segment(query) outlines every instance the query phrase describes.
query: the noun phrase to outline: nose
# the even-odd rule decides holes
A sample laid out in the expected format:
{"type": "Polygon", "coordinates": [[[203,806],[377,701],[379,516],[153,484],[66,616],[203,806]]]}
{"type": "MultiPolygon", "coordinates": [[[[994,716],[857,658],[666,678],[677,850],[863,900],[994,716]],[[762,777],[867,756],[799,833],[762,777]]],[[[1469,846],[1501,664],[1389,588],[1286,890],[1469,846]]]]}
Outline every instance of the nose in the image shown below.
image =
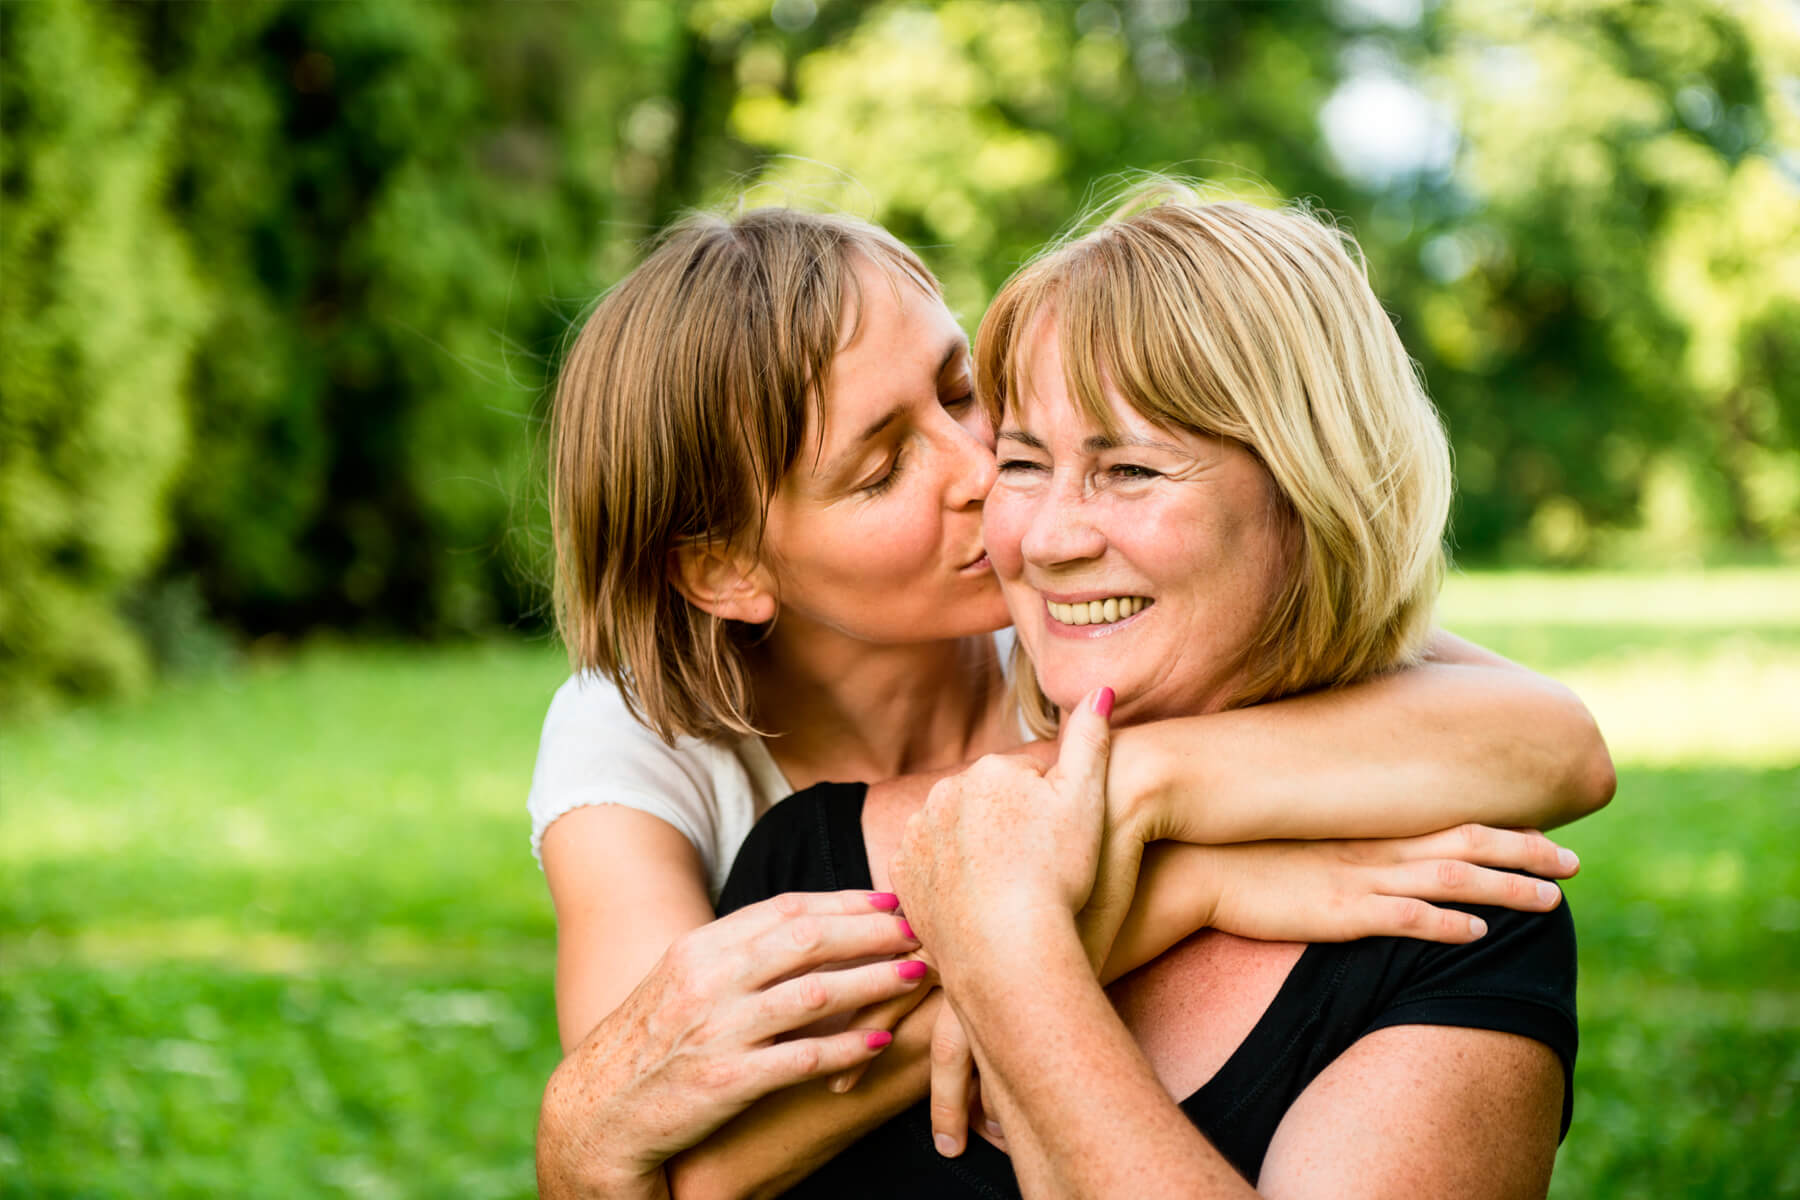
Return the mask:
{"type": "Polygon", "coordinates": [[[1087,493],[1080,478],[1065,476],[1054,480],[1037,496],[1021,545],[1021,553],[1027,563],[1040,568],[1051,568],[1100,558],[1106,548],[1106,536],[1095,518],[1093,497],[1087,493]]]}
{"type": "Polygon", "coordinates": [[[955,511],[979,505],[987,496],[998,477],[993,447],[959,423],[952,423],[952,431],[944,435],[951,439],[954,449],[951,457],[953,472],[947,494],[947,504],[955,511]]]}

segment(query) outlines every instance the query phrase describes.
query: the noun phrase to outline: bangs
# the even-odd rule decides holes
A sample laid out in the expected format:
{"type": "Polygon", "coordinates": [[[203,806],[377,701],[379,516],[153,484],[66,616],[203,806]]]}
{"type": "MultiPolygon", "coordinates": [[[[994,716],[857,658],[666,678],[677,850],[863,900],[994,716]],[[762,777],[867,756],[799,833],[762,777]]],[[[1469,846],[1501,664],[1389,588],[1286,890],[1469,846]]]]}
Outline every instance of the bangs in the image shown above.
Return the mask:
{"type": "Polygon", "coordinates": [[[1164,245],[1149,243],[1130,226],[1106,226],[1045,256],[1012,279],[992,303],[977,336],[977,392],[996,428],[1039,383],[1031,378],[1030,358],[1042,321],[1053,320],[1066,391],[1076,408],[1109,437],[1121,433],[1108,393],[1151,423],[1200,435],[1246,439],[1227,384],[1212,367],[1216,354],[1205,318],[1218,309],[1191,275],[1171,260],[1164,245]]]}

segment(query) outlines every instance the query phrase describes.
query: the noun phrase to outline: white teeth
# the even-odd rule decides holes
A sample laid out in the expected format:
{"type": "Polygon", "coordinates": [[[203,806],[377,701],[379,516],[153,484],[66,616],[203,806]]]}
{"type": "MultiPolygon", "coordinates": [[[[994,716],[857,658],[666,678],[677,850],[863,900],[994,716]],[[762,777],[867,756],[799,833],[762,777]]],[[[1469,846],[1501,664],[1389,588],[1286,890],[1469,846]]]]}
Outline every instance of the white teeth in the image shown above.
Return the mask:
{"type": "Polygon", "coordinates": [[[1053,620],[1065,625],[1078,626],[1109,624],[1134,615],[1148,605],[1148,599],[1143,597],[1120,596],[1099,600],[1067,604],[1047,602],[1049,612],[1053,620]]]}

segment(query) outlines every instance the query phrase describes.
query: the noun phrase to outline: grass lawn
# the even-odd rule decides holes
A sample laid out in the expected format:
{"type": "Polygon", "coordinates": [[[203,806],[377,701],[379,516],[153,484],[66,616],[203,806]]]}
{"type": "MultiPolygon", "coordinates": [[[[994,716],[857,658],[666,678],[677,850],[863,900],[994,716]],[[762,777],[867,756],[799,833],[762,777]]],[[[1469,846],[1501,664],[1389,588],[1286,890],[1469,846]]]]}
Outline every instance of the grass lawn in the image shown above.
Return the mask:
{"type": "MultiPolygon", "coordinates": [[[[172,684],[141,702],[80,710],[0,733],[0,1196],[288,1195],[515,1196],[531,1191],[530,1147],[537,1092],[556,1059],[551,983],[552,923],[543,885],[527,851],[523,804],[541,711],[563,668],[548,645],[496,644],[436,650],[319,646],[218,679],[172,684]]],[[[1452,579],[1444,607],[1450,627],[1574,684],[1591,703],[1616,750],[1622,782],[1614,807],[1561,835],[1586,864],[1568,890],[1581,933],[1583,1038],[1574,1127],[1561,1153],[1553,1194],[1560,1197],[1800,1196],[1800,1158],[1791,1151],[1800,1075],[1800,756],[1800,571],[1756,571],[1681,577],[1503,575],[1452,579]]]]}

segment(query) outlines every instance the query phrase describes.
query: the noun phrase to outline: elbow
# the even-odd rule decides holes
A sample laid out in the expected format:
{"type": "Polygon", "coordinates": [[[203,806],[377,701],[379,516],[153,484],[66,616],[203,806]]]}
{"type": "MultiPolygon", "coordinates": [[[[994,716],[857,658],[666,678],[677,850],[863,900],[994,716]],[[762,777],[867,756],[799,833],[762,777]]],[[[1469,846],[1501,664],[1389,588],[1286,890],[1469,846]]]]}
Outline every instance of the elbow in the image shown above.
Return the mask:
{"type": "Polygon", "coordinates": [[[1606,806],[1614,797],[1617,787],[1617,776],[1613,761],[1603,739],[1599,738],[1596,730],[1596,745],[1585,764],[1581,778],[1578,802],[1582,807],[1581,815],[1588,815],[1606,806]]]}
{"type": "Polygon", "coordinates": [[[1606,806],[1615,795],[1617,786],[1616,769],[1604,738],[1591,713],[1571,691],[1569,699],[1577,732],[1571,743],[1573,750],[1568,763],[1563,793],[1566,801],[1566,819],[1571,821],[1591,814],[1606,806]]]}

